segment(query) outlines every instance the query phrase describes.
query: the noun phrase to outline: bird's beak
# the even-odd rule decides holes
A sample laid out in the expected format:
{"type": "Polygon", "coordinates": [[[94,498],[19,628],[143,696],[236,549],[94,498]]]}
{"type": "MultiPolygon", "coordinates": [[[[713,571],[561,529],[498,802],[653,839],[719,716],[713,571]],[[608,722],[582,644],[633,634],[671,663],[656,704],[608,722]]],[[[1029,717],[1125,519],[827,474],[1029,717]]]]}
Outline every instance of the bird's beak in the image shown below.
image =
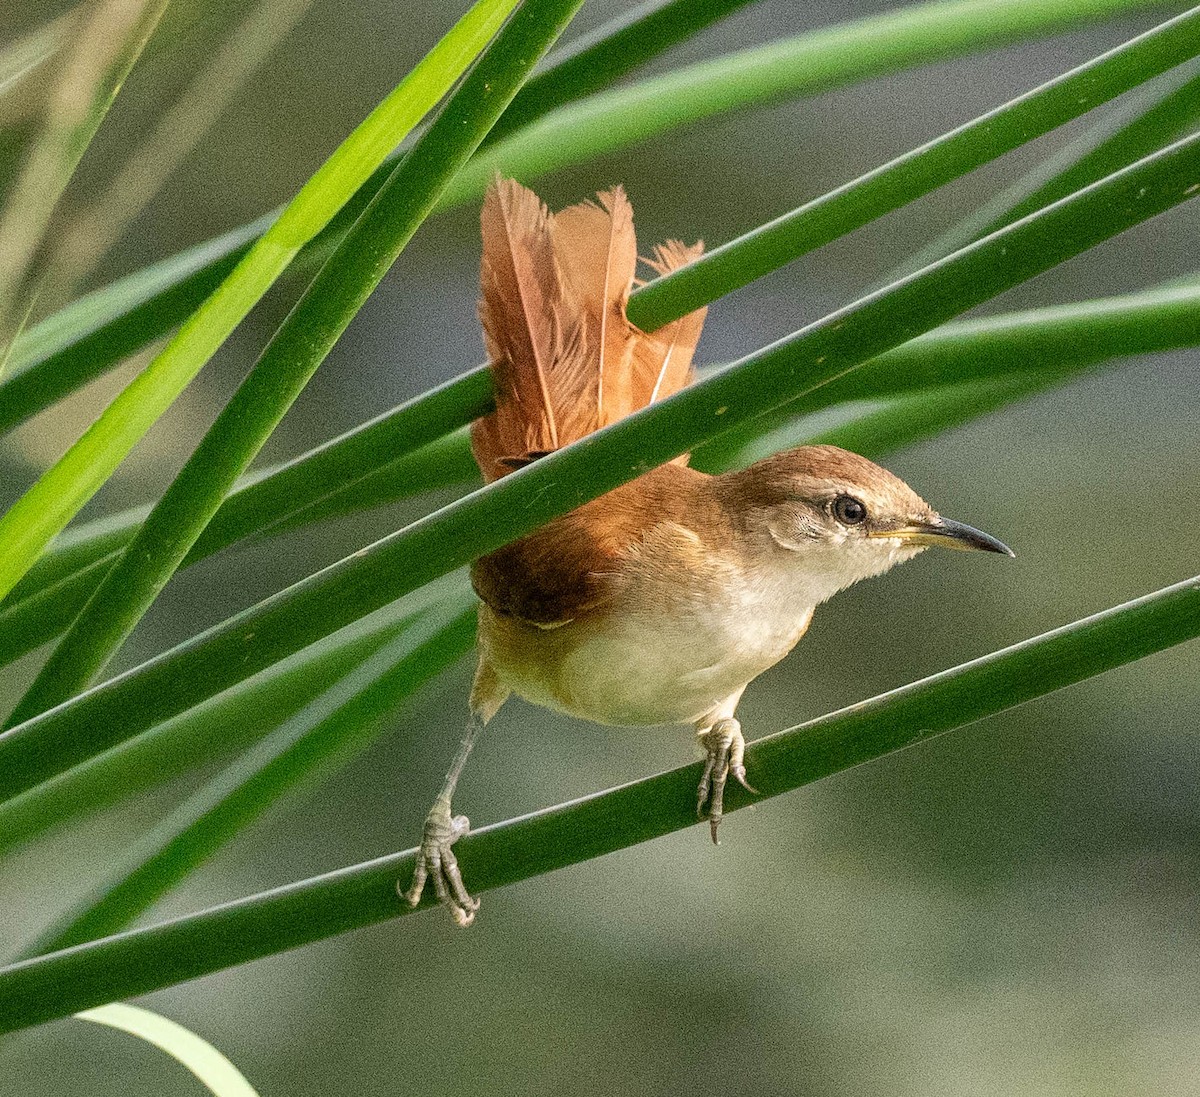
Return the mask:
{"type": "Polygon", "coordinates": [[[998,553],[1011,557],[1016,555],[1010,548],[996,538],[972,526],[939,516],[935,516],[928,520],[912,523],[898,529],[878,532],[877,536],[898,538],[908,544],[919,545],[929,545],[968,551],[974,550],[998,553]]]}

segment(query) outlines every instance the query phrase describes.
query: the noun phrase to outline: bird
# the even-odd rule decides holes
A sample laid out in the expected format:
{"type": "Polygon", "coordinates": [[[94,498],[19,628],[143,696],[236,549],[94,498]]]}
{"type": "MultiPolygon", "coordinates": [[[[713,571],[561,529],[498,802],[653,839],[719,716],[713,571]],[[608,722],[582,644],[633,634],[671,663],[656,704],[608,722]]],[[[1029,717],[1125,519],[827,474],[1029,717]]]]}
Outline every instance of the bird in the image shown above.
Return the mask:
{"type": "MultiPolygon", "coordinates": [[[[396,889],[415,907],[428,881],[458,925],[471,925],[480,904],[466,888],[452,845],[470,830],[469,818],[452,813],[453,792],[477,735],[510,696],[603,725],[692,725],[706,759],[697,791],[697,815],[707,813],[711,840],[717,843],[728,779],[748,788],[744,738],[735,710],[747,684],[790,652],[807,631],[816,607],[859,580],[877,576],[933,545],[1014,555],[1004,543],[973,527],[941,516],[901,479],[863,457],[830,445],[806,445],[770,456],[744,468],[712,476],[692,468],[683,454],[472,563],[471,580],[478,599],[478,667],[472,685],[466,734],[425,823],[411,884],[396,889]]],[[[620,185],[553,215],[532,190],[497,174],[483,201],[480,318],[493,381],[495,409],[471,425],[472,452],[487,483],[685,388],[693,380],[693,358],[707,312],[703,307],[653,332],[640,331],[626,317],[626,301],[640,280],[632,207],[620,185]]],[[[699,258],[704,245],[667,240],[642,260],[652,275],[665,275],[699,258]]]]}

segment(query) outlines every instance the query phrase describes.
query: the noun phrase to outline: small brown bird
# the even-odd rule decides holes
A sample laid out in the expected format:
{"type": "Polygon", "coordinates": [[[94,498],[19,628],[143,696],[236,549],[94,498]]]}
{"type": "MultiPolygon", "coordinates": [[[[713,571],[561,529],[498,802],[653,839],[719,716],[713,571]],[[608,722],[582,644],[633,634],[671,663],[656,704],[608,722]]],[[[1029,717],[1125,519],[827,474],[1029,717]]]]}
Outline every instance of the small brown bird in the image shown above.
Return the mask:
{"type": "MultiPolygon", "coordinates": [[[[902,481],[864,458],[832,446],[805,446],[767,458],[743,470],[712,477],[688,467],[686,456],[661,466],[474,563],[471,577],[479,599],[479,664],[472,690],[467,734],[426,822],[418,865],[405,897],[415,906],[429,877],[439,898],[461,926],[471,922],[479,905],[464,886],[451,845],[468,830],[468,819],[451,813],[452,794],[477,732],[513,693],[559,712],[614,725],[692,724],[708,757],[698,789],[698,814],[706,807],[715,843],[729,775],[747,788],[743,736],[734,712],[747,683],[785,656],[806,632],[816,606],[860,579],[878,575],[932,545],[1013,554],[1004,544],[977,529],[941,517],[902,481]]],[[[534,193],[513,181],[496,178],[482,208],[481,322],[493,372],[496,409],[472,427],[473,452],[487,482],[687,386],[705,314],[703,308],[650,334],[637,329],[624,317],[638,262],[631,207],[620,187],[552,216],[534,193]]],[[[659,275],[699,257],[703,246],[667,241],[645,263],[659,275]]]]}

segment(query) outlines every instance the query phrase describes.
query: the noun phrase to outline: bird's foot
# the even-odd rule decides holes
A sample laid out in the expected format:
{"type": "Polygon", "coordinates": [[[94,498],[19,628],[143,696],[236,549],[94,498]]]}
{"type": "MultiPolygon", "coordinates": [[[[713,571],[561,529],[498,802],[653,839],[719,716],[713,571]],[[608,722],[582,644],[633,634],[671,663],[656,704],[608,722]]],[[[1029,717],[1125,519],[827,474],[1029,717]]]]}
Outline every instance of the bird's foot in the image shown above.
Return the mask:
{"type": "Polygon", "coordinates": [[[455,841],[469,832],[469,821],[466,815],[451,816],[449,800],[438,799],[425,820],[422,840],[412,881],[407,891],[400,892],[412,907],[420,901],[427,879],[431,879],[439,903],[449,911],[457,925],[465,927],[473,923],[480,901],[471,897],[465,887],[452,846],[455,841]]]}
{"type": "Polygon", "coordinates": [[[707,756],[704,770],[698,787],[697,814],[702,817],[707,803],[711,837],[714,844],[718,844],[718,829],[723,813],[723,795],[728,777],[732,775],[743,788],[752,793],[757,791],[747,783],[744,762],[745,741],[737,719],[722,719],[698,736],[707,756]]]}

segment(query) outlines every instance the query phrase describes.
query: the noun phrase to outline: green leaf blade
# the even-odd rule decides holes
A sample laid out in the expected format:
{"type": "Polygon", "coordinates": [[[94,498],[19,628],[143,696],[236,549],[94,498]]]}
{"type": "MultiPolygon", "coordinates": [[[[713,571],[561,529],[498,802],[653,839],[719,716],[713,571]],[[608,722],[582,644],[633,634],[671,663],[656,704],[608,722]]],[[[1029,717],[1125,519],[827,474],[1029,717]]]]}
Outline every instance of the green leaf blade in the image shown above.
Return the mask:
{"type": "Polygon", "coordinates": [[[606,87],[621,76],[749,4],[754,0],[708,0],[700,5],[691,0],[664,0],[642,4],[574,41],[525,84],[486,139],[487,146],[543,116],[552,107],[561,106],[606,87]]]}
{"type": "Polygon", "coordinates": [[[566,26],[583,0],[527,0],[481,53],[465,79],[375,196],[292,310],[228,404],[79,615],[16,708],[9,722],[24,720],[72,696],[96,676],[128,636],[196,542],[237,479],[245,471],[340,336],[434,206],[439,194],[478,146],[539,58],[566,26]]]}
{"type": "Polygon", "coordinates": [[[498,29],[517,0],[478,0],[475,5],[317,171],[278,218],[140,376],[129,385],[59,462],[0,518],[0,598],[26,573],[47,545],[105,481],[273,283],[304,243],[312,239],[348,200],[398,142],[442,96],[498,29]]]}
{"type": "Polygon", "coordinates": [[[513,539],[726,430],[786,404],[873,357],[1124,230],[1200,193],[1200,134],[1156,154],[762,350],[711,377],[485,487],[278,594],[134,670],[0,735],[0,796],[10,796],[233,683],[369,611],[513,539]]]}
{"type": "Polygon", "coordinates": [[[1200,10],[1193,10],[1170,20],[749,233],[711,251],[694,262],[648,284],[629,301],[629,320],[644,330],[653,330],[744,286],[782,266],[909,203],[1184,62],[1200,55],[1200,10]]]}
{"type": "MultiPolygon", "coordinates": [[[[990,0],[985,9],[975,0],[916,5],[778,42],[778,52],[790,67],[789,98],[878,76],[876,55],[863,52],[882,48],[893,70],[945,59],[1160,6],[1153,0],[1057,0],[1033,3],[1028,0],[990,0]],[[917,29],[894,37],[893,22],[913,18],[917,29]]],[[[611,142],[633,100],[678,101],[681,111],[698,102],[694,85],[707,78],[704,67],[692,66],[680,71],[679,87],[645,80],[626,90],[630,99],[584,99],[575,113],[556,119],[554,128],[564,140],[526,125],[513,139],[521,145],[497,144],[487,157],[506,147],[504,164],[485,157],[463,174],[449,193],[457,203],[479,195],[496,165],[529,178],[535,166],[522,159],[526,154],[553,158],[538,170],[569,166],[587,158],[594,141],[611,142]]],[[[94,313],[88,331],[93,344],[80,354],[69,340],[56,353],[72,362],[74,386],[107,370],[123,356],[165,334],[186,316],[213,282],[208,266],[188,271],[181,262],[178,286],[161,284],[151,299],[131,310],[121,308],[122,295],[96,296],[96,305],[114,308],[113,324],[121,338],[107,337],[107,328],[94,313]]],[[[389,161],[367,183],[345,212],[356,215],[391,170],[389,161]]],[[[254,239],[278,216],[276,212],[241,230],[254,239]]],[[[13,418],[7,413],[5,382],[0,381],[0,426],[7,430],[13,418]]],[[[737,54],[725,77],[735,81],[748,59],[737,54]]],[[[536,118],[558,105],[552,98],[539,97],[536,118]]],[[[320,236],[297,259],[299,263],[329,242],[320,236]]],[[[344,227],[336,220],[325,233],[336,237],[344,227]]],[[[60,371],[47,367],[46,376],[50,379],[60,371]]],[[[741,105],[752,106],[757,102],[751,95],[741,105]]],[[[226,262],[220,254],[209,261],[213,264],[226,262]]],[[[21,416],[33,411],[23,402],[21,416]]],[[[23,353],[20,341],[14,353],[23,353]]]]}
{"type": "MultiPolygon", "coordinates": [[[[737,789],[728,795],[727,813],[1004,710],[1200,636],[1200,577],[1196,577],[893,691],[750,744],[745,757],[761,793],[756,797],[737,789]]],[[[27,1027],[112,998],[139,994],[408,913],[408,906],[396,893],[395,880],[410,878],[416,851],[409,850],[148,927],[19,963],[0,970],[0,1032],[27,1027]]],[[[475,893],[503,886],[696,825],[693,804],[699,765],[691,765],[471,833],[458,841],[455,854],[475,893]]]]}

